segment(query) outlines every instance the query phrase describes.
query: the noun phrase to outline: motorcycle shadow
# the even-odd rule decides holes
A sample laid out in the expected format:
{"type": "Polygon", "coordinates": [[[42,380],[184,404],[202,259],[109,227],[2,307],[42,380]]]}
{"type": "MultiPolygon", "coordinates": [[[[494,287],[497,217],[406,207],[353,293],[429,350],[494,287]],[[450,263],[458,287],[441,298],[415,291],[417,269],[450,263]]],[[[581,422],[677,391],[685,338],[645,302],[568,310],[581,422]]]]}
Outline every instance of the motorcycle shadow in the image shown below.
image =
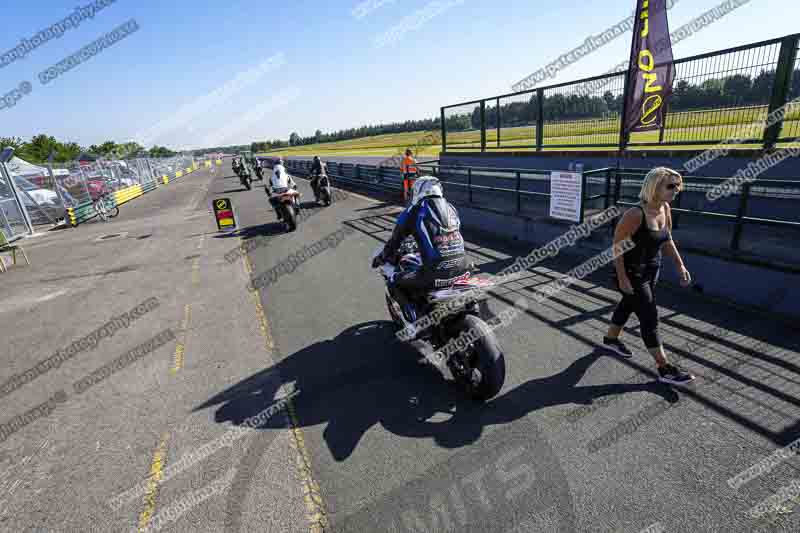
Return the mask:
{"type": "MultiPolygon", "coordinates": [[[[595,351],[580,358],[559,374],[530,380],[485,404],[474,403],[451,381],[447,380],[434,368],[417,364],[419,356],[413,348],[396,340],[391,321],[376,321],[350,327],[333,339],[312,344],[282,359],[273,366],[246,379],[213,397],[193,411],[218,406],[214,421],[239,425],[276,403],[285,393],[278,394],[281,385],[293,383],[297,394],[293,399],[296,422],[300,428],[326,424],[323,437],[335,460],[343,461],[350,457],[363,436],[377,423],[397,436],[432,439],[441,447],[456,448],[477,442],[486,426],[511,423],[541,408],[565,404],[586,404],[604,396],[649,390],[675,402],[678,396],[668,388],[657,383],[576,386],[589,366],[604,354],[595,351]]],[[[266,420],[261,429],[288,429],[287,418],[279,415],[266,420]]]]}

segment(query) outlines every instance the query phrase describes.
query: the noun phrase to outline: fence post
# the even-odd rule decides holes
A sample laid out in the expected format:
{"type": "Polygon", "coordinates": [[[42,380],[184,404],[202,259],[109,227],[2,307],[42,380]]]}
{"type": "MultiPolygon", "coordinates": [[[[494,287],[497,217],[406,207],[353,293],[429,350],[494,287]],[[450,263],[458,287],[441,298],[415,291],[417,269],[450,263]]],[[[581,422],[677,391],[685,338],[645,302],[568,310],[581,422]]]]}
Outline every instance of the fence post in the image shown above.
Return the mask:
{"type": "Polygon", "coordinates": [[[468,203],[471,204],[472,202],[472,175],[471,168],[468,168],[468,203]]]}
{"type": "Polygon", "coordinates": [[[442,139],[441,138],[442,146],[442,151],[446,153],[446,129],[445,112],[445,108],[441,106],[441,114],[440,119],[441,123],[442,139]]]}
{"type": "Polygon", "coordinates": [[[744,222],[743,219],[746,213],[751,184],[752,183],[746,182],[742,184],[742,192],[736,218],[736,223],[732,237],[731,250],[738,251],[740,247],[740,241],[744,222]]]}
{"type": "Polygon", "coordinates": [[[521,196],[520,192],[521,186],[521,175],[520,171],[516,171],[516,213],[519,214],[521,213],[521,196]]]}
{"type": "MultiPolygon", "coordinates": [[[[791,87],[798,44],[798,36],[790,36],[783,39],[781,46],[769,108],[770,114],[784,106],[786,104],[791,87]]],[[[776,144],[783,126],[784,113],[776,122],[765,131],[763,149],[766,150],[772,150],[776,144]]]]}
{"type": "Polygon", "coordinates": [[[611,191],[610,176],[610,169],[606,167],[605,176],[605,185],[604,206],[604,210],[608,210],[610,206],[610,195],[611,191]]]}
{"type": "Polygon", "coordinates": [[[541,151],[543,147],[543,136],[544,126],[543,107],[544,93],[543,89],[537,89],[537,110],[536,133],[536,150],[541,151]]]}
{"type": "Polygon", "coordinates": [[[480,104],[480,116],[481,138],[481,152],[486,152],[486,129],[485,104],[485,100],[482,100],[480,104]]]}
{"type": "Polygon", "coordinates": [[[496,100],[496,144],[497,148],[500,148],[501,128],[501,115],[500,102],[499,97],[496,100]]]}
{"type": "Polygon", "coordinates": [[[581,170],[581,184],[582,182],[581,190],[579,222],[577,223],[581,224],[584,222],[585,200],[587,192],[586,187],[587,181],[586,174],[581,170]]]}
{"type": "Polygon", "coordinates": [[[355,167],[356,172],[355,173],[355,178],[358,180],[360,180],[361,176],[360,168],[360,164],[356,164],[355,167]]]}

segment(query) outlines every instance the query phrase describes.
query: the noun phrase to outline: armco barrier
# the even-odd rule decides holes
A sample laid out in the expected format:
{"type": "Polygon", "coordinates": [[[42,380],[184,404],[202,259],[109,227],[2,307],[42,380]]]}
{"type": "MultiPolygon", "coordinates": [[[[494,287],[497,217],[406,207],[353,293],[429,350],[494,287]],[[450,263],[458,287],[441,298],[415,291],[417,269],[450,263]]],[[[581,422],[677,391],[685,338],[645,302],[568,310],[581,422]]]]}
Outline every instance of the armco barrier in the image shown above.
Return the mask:
{"type": "Polygon", "coordinates": [[[87,202],[72,208],[67,208],[67,216],[70,222],[70,225],[74,227],[92,218],[96,215],[92,202],[87,202]]]}
{"type": "MultiPolygon", "coordinates": [[[[158,188],[160,180],[165,185],[171,181],[201,169],[201,165],[195,162],[190,167],[177,171],[173,177],[166,175],[162,175],[159,180],[154,180],[142,185],[135,185],[113,192],[106,200],[110,207],[115,206],[119,206],[158,188]]],[[[67,215],[70,225],[74,227],[95,217],[96,213],[93,206],[93,202],[90,201],[71,208],[67,208],[67,215]]],[[[206,161],[204,167],[210,167],[212,162],[206,161]]]]}
{"type": "Polygon", "coordinates": [[[117,206],[121,205],[131,200],[144,194],[143,190],[141,185],[134,185],[117,191],[113,193],[113,197],[115,202],[117,206]]]}

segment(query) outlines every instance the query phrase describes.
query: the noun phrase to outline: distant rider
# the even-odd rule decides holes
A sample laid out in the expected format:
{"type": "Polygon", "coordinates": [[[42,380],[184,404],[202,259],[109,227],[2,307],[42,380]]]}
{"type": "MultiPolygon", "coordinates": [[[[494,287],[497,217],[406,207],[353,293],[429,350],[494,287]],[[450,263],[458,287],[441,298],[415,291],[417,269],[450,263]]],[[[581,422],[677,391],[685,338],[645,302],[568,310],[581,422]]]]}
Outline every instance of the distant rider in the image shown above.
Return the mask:
{"type": "Polygon", "coordinates": [[[273,197],[272,194],[278,189],[297,189],[297,185],[287,171],[283,163],[282,157],[278,157],[273,168],[273,172],[269,184],[265,185],[265,190],[269,198],[269,200],[277,215],[278,220],[282,220],[282,216],[280,210],[277,209],[277,197],[273,197]]]}
{"type": "Polygon", "coordinates": [[[411,293],[426,291],[435,288],[450,286],[467,271],[467,262],[463,238],[460,232],[460,220],[456,209],[444,198],[442,187],[438,179],[430,176],[421,176],[415,181],[412,191],[411,205],[402,212],[398,218],[392,235],[380,255],[373,260],[373,269],[378,267],[391,259],[408,236],[413,235],[418,247],[423,266],[419,271],[405,273],[398,275],[392,280],[391,286],[401,290],[395,292],[408,320],[412,322],[416,319],[408,300],[411,293]]]}
{"type": "Polygon", "coordinates": [[[319,177],[326,174],[326,166],[321,160],[319,156],[314,156],[310,174],[312,177],[310,184],[314,192],[315,198],[319,196],[317,188],[318,187],[319,177]]]}

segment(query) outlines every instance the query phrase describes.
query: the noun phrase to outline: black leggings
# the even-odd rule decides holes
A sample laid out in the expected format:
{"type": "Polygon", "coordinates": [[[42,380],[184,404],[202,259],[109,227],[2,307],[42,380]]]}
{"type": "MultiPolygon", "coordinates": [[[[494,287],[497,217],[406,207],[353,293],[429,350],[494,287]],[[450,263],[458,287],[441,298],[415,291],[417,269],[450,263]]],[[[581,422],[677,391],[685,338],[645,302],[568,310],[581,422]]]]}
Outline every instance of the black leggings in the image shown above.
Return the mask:
{"type": "Polygon", "coordinates": [[[633,296],[623,293],[623,297],[615,309],[611,320],[613,324],[621,328],[625,325],[631,313],[635,313],[639,320],[642,339],[647,348],[656,348],[662,345],[658,332],[658,316],[655,298],[655,287],[659,279],[660,267],[647,267],[642,273],[627,272],[634,292],[633,296]]]}

